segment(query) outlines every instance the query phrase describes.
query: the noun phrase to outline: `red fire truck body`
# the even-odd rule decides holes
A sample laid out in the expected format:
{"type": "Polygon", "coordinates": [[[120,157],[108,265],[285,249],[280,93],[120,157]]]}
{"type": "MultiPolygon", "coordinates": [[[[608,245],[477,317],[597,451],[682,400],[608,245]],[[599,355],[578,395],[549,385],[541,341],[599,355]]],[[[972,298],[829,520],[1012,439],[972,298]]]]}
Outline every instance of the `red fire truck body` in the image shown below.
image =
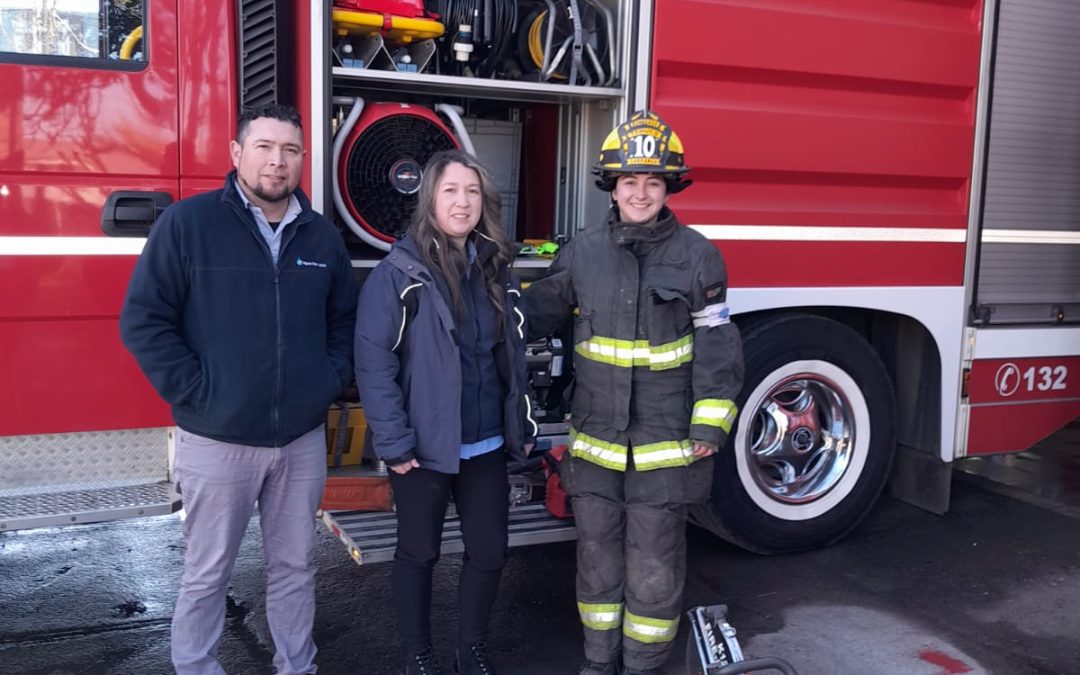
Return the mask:
{"type": "MultiPolygon", "coordinates": [[[[697,521],[754,550],[780,551],[827,543],[850,529],[873,503],[891,473],[896,493],[939,511],[947,507],[948,469],[961,457],[1023,450],[1080,415],[1080,155],[1080,77],[1073,68],[1080,7],[1029,0],[897,0],[653,1],[593,0],[612,14],[613,85],[531,82],[351,68],[337,62],[331,2],[276,3],[273,18],[242,16],[238,3],[198,0],[56,2],[68,33],[77,33],[71,7],[93,5],[100,47],[70,54],[68,39],[0,38],[0,221],[0,530],[161,511],[126,494],[116,507],[109,494],[167,484],[172,419],[118,339],[117,318],[130,274],[146,236],[124,226],[178,199],[221,186],[237,111],[271,78],[276,99],[296,104],[304,116],[308,159],[303,187],[319,211],[335,213],[332,145],[351,96],[428,106],[448,102],[521,122],[517,233],[550,238],[596,224],[608,204],[587,173],[603,135],[635,108],[656,109],[681,135],[695,186],[670,200],[681,220],[717,243],[728,263],[731,308],[746,340],[748,376],[736,432],[718,467],[714,501],[698,512],[697,521]],[[104,20],[119,4],[136,15],[114,25],[104,20]]],[[[35,3],[0,1],[0,28],[28,18],[35,3]]],[[[362,276],[379,254],[360,246],[355,265],[362,276]]]]}

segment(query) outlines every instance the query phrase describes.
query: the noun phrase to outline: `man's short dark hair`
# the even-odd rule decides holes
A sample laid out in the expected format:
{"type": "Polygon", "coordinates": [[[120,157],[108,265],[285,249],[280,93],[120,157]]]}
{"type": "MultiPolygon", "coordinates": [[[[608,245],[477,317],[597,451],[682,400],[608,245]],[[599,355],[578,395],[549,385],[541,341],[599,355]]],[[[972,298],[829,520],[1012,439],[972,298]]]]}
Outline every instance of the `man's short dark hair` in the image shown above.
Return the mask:
{"type": "Polygon", "coordinates": [[[261,118],[268,118],[290,123],[302,131],[301,117],[295,107],[288,105],[271,103],[248,107],[241,109],[237,122],[235,140],[242,145],[251,122],[261,118]]]}

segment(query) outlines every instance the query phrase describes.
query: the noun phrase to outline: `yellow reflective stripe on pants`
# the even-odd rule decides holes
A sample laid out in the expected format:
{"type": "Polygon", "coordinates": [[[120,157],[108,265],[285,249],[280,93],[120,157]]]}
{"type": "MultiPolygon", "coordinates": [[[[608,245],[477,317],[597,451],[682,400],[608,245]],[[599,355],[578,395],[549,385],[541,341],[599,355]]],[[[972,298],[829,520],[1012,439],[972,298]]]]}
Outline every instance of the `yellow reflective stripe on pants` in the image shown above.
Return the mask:
{"type": "Polygon", "coordinates": [[[652,644],[672,641],[676,635],[679,621],[678,617],[669,620],[641,617],[626,610],[623,625],[624,635],[639,642],[652,644]]]}
{"type": "Polygon", "coordinates": [[[693,409],[691,424],[698,424],[719,427],[729,434],[738,412],[738,408],[733,401],[718,399],[703,399],[696,402],[693,409]]]}
{"type": "Polygon", "coordinates": [[[627,447],[589,436],[570,428],[570,452],[571,456],[580,458],[603,467],[619,471],[625,471],[627,463],[627,447]]]}
{"type": "Polygon", "coordinates": [[[693,443],[688,439],[675,441],[666,441],[635,446],[632,449],[635,468],[640,471],[646,471],[652,469],[689,466],[695,459],[693,452],[693,443]]]}
{"type": "Polygon", "coordinates": [[[620,367],[648,367],[653,370],[664,370],[674,368],[691,361],[693,356],[693,335],[688,335],[675,341],[659,345],[651,345],[645,340],[624,340],[602,337],[593,337],[575,344],[575,352],[585,358],[594,361],[620,367]]]}
{"type": "Polygon", "coordinates": [[[622,622],[623,603],[605,604],[589,604],[578,601],[578,607],[582,624],[590,629],[603,631],[617,629],[622,622]]]}

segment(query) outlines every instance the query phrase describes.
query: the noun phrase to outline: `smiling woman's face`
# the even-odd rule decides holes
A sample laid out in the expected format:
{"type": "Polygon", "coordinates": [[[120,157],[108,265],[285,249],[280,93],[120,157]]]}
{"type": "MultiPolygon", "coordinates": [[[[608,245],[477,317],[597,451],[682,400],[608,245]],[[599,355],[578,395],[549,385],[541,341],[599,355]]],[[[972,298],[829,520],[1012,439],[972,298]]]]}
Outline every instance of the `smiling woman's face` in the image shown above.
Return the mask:
{"type": "Polygon", "coordinates": [[[483,199],[480,189],[480,176],[474,171],[463,164],[453,162],[446,165],[435,191],[435,225],[453,242],[459,246],[464,246],[469,235],[480,221],[480,213],[483,208],[483,199]]]}
{"type": "Polygon", "coordinates": [[[661,176],[654,174],[629,174],[618,177],[612,196],[619,209],[621,222],[645,225],[655,222],[660,211],[666,204],[668,196],[666,183],[661,176]]]}

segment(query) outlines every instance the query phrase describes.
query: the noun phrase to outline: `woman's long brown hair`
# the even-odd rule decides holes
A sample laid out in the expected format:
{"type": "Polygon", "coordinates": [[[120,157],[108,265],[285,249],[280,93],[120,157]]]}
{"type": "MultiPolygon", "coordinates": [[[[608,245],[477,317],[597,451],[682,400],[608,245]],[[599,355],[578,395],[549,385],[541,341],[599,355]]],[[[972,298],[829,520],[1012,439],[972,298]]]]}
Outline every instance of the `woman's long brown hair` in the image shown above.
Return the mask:
{"type": "Polygon", "coordinates": [[[467,259],[464,251],[452,243],[436,224],[435,203],[437,188],[448,166],[457,163],[473,170],[479,178],[482,200],[481,215],[474,232],[496,244],[496,252],[483,263],[482,269],[486,283],[488,297],[499,316],[500,332],[505,319],[505,292],[498,280],[499,271],[513,260],[515,252],[507,237],[501,221],[501,197],[488,172],[476,158],[462,150],[450,150],[437,153],[429,161],[424,170],[416,206],[408,232],[417,244],[424,262],[431,269],[438,268],[445,279],[452,297],[455,315],[460,316],[463,309],[460,286],[467,259]]]}

